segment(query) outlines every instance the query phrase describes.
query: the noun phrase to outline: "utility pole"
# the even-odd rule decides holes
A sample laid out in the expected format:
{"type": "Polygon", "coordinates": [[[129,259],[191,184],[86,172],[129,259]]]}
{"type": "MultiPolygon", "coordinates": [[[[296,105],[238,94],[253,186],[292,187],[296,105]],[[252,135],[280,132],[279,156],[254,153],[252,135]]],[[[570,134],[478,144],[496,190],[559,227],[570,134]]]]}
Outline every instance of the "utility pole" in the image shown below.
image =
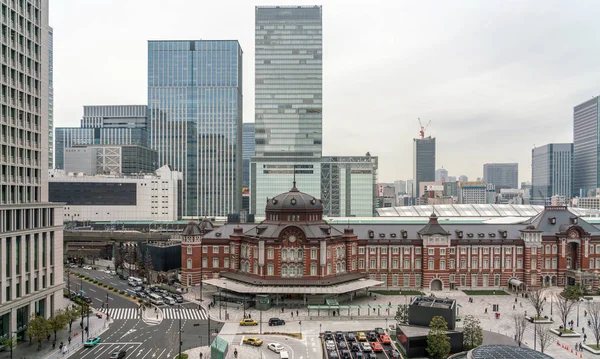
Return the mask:
{"type": "Polygon", "coordinates": [[[87,322],[86,329],[87,327],[86,334],[89,340],[89,310],[90,312],[89,308],[89,304],[86,304],[86,308],[87,322]]]}
{"type": "Polygon", "coordinates": [[[181,309],[181,305],[179,305],[179,354],[178,358],[181,359],[182,355],[182,330],[181,315],[182,317],[181,309]]]}
{"type": "Polygon", "coordinates": [[[210,348],[211,329],[210,331],[211,324],[211,321],[209,313],[207,312],[208,321],[207,334],[207,344],[210,348]]]}
{"type": "MultiPolygon", "coordinates": [[[[81,321],[80,326],[82,330],[83,328],[84,312],[84,305],[81,305],[81,321]]],[[[84,339],[83,330],[82,333],[81,337],[82,341],[82,345],[84,343],[84,339]]]]}
{"type": "Polygon", "coordinates": [[[222,303],[221,291],[221,287],[219,287],[219,319],[221,320],[222,303]]]}

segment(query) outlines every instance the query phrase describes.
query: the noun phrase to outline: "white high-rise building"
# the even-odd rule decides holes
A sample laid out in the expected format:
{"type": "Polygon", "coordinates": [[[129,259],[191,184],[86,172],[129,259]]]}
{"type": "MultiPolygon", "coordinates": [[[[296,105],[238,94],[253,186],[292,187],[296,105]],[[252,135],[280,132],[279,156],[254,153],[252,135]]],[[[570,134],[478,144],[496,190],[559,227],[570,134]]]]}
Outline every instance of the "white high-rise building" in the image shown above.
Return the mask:
{"type": "Polygon", "coordinates": [[[13,338],[24,340],[28,322],[33,314],[50,317],[61,299],[63,284],[63,247],[62,206],[48,203],[49,127],[49,49],[48,0],[2,1],[3,16],[0,21],[7,36],[2,44],[10,61],[3,61],[3,85],[7,93],[0,100],[4,112],[0,119],[4,133],[0,139],[0,160],[0,339],[13,338]]]}
{"type": "Polygon", "coordinates": [[[268,7],[256,7],[255,22],[255,156],[251,161],[250,193],[251,197],[250,212],[259,215],[264,214],[265,200],[287,191],[291,188],[294,177],[298,188],[303,192],[318,196],[321,192],[322,116],[322,6],[270,6],[268,7]]]}

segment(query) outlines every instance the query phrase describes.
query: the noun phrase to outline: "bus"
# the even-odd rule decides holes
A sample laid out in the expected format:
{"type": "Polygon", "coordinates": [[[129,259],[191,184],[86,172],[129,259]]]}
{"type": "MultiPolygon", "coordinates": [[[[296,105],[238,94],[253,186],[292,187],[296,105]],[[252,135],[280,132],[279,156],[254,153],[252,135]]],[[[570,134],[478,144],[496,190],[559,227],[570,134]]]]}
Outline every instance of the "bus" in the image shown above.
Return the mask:
{"type": "Polygon", "coordinates": [[[152,304],[157,305],[163,305],[164,303],[163,298],[160,296],[154,293],[150,293],[149,295],[150,301],[152,304]]]}
{"type": "Polygon", "coordinates": [[[128,280],[130,286],[134,286],[134,287],[143,285],[142,284],[142,279],[134,277],[129,277],[128,280]]]}

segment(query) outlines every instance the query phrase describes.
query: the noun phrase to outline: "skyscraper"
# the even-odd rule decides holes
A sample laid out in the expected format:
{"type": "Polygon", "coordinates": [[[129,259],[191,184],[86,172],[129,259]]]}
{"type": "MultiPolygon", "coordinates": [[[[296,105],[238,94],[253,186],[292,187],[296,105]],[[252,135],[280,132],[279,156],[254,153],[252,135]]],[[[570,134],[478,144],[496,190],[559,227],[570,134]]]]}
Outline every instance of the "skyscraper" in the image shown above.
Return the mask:
{"type": "Polygon", "coordinates": [[[448,181],[448,172],[447,170],[443,168],[438,168],[440,169],[436,169],[435,176],[435,181],[438,182],[443,182],[448,181]]]}
{"type": "Polygon", "coordinates": [[[600,148],[600,139],[598,133],[600,130],[599,110],[600,104],[600,97],[597,96],[574,107],[573,116],[574,121],[573,144],[573,180],[574,194],[582,197],[595,196],[596,188],[600,188],[600,178],[599,173],[600,169],[598,163],[600,159],[598,155],[600,148]]]}
{"type": "Polygon", "coordinates": [[[435,138],[429,137],[424,138],[417,138],[413,139],[413,187],[414,185],[413,192],[415,198],[420,197],[421,193],[419,186],[421,182],[435,182],[435,168],[436,146],[435,138]]]}
{"type": "Polygon", "coordinates": [[[48,166],[50,169],[54,168],[54,137],[53,114],[53,27],[48,27],[49,31],[48,32],[48,70],[48,86],[49,90],[48,97],[48,130],[49,134],[48,139],[48,149],[49,153],[48,158],[48,166]]]}
{"type": "Polygon", "coordinates": [[[555,195],[564,196],[568,199],[572,197],[573,193],[572,179],[573,179],[573,143],[556,143],[534,148],[532,151],[532,193],[534,204],[544,204],[548,203],[550,198],[555,195]]]}
{"type": "Polygon", "coordinates": [[[239,212],[241,200],[242,168],[242,119],[243,115],[242,80],[242,49],[236,40],[208,40],[186,41],[148,41],[148,98],[151,147],[159,152],[159,165],[171,165],[174,170],[183,172],[183,216],[222,216],[239,212]]]}
{"type": "Polygon", "coordinates": [[[489,184],[493,184],[497,192],[504,188],[510,188],[514,189],[518,188],[518,163],[488,163],[483,165],[483,181],[489,184]]]}
{"type": "Polygon", "coordinates": [[[256,7],[255,20],[255,144],[255,155],[251,163],[251,213],[264,214],[264,199],[289,190],[294,177],[300,190],[307,193],[319,194],[321,188],[322,120],[322,6],[302,7],[275,6],[277,7],[256,7]]]}
{"type": "Polygon", "coordinates": [[[250,181],[250,159],[254,156],[255,150],[255,123],[244,123],[243,126],[242,147],[243,167],[243,182],[242,187],[249,187],[250,181]]]}
{"type": "Polygon", "coordinates": [[[27,325],[34,314],[48,319],[62,301],[63,281],[63,248],[62,205],[48,203],[49,125],[49,49],[48,0],[29,1],[7,1],[2,3],[2,28],[6,36],[2,46],[7,58],[2,65],[5,77],[3,87],[7,95],[0,98],[3,113],[0,120],[3,131],[3,141],[0,165],[2,172],[0,179],[0,337],[24,340],[27,325]]]}

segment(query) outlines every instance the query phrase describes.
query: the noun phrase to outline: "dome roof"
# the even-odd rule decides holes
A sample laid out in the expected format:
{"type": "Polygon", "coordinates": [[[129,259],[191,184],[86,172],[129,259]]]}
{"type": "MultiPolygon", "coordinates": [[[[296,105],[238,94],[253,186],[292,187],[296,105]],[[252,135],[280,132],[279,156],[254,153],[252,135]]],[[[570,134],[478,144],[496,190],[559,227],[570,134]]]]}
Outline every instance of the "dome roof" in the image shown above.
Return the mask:
{"type": "Polygon", "coordinates": [[[312,212],[315,211],[322,212],[323,208],[322,201],[313,196],[299,191],[296,187],[294,181],[294,186],[289,192],[280,194],[272,198],[267,199],[266,212],[275,211],[308,211],[312,212]]]}
{"type": "Polygon", "coordinates": [[[211,222],[210,221],[205,219],[200,224],[194,221],[190,221],[182,231],[182,235],[187,236],[195,236],[204,234],[208,230],[210,230],[214,228],[211,222]]]}

